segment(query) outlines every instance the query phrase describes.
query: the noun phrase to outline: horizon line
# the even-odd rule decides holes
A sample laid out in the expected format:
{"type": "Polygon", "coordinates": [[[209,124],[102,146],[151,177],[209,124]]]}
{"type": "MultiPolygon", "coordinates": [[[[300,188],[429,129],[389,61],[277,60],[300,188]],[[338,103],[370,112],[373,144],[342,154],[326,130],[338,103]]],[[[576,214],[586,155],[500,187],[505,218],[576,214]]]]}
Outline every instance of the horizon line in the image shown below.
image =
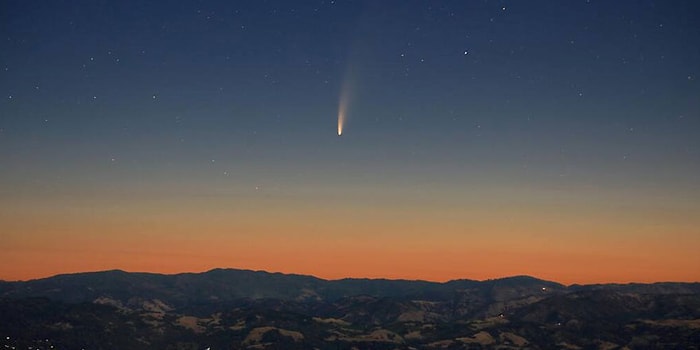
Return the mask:
{"type": "Polygon", "coordinates": [[[579,286],[612,285],[647,284],[678,283],[700,283],[700,280],[696,281],[676,281],[668,280],[649,282],[630,281],[618,282],[573,283],[569,284],[525,274],[519,274],[496,277],[484,279],[474,279],[465,277],[445,280],[438,280],[382,277],[365,277],[349,276],[338,278],[326,278],[310,274],[276,271],[272,271],[259,269],[232,267],[214,267],[206,270],[198,271],[164,272],[140,271],[129,271],[124,269],[118,268],[98,270],[67,272],[58,273],[41,277],[15,280],[7,280],[0,278],[0,282],[11,283],[19,283],[47,279],[62,276],[85,274],[91,274],[111,272],[121,272],[129,274],[146,274],[166,276],[173,276],[190,274],[197,275],[209,273],[218,270],[232,270],[258,273],[277,274],[292,276],[297,276],[310,277],[325,281],[360,280],[410,281],[411,282],[425,282],[430,283],[443,284],[455,281],[465,281],[484,282],[502,280],[522,277],[535,279],[541,281],[559,284],[566,287],[579,286]]]}

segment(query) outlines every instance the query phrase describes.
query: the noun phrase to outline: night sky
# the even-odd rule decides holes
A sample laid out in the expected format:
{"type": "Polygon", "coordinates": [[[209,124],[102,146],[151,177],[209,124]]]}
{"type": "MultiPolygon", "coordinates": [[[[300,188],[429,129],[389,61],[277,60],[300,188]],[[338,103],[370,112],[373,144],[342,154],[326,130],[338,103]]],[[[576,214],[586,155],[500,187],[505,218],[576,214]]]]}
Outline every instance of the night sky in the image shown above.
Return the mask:
{"type": "Polygon", "coordinates": [[[459,278],[483,279],[525,274],[566,283],[677,281],[700,281],[700,63],[700,2],[694,1],[164,1],[7,1],[0,2],[0,246],[2,258],[0,279],[11,280],[43,277],[59,273],[113,269],[171,273],[228,267],[311,274],[324,278],[373,277],[443,280],[459,278]],[[341,99],[345,118],[342,137],[336,133],[341,99]]]}

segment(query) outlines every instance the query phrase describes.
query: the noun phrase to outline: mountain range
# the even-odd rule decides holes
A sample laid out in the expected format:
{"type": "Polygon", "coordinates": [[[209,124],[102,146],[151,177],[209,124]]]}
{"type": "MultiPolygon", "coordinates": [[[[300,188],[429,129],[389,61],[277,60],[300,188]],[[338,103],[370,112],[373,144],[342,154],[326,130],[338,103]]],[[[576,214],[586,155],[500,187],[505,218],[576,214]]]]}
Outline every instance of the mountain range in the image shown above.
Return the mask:
{"type": "Polygon", "coordinates": [[[15,349],[386,349],[502,349],[520,348],[541,349],[698,349],[700,342],[700,283],[606,284],[568,286],[527,276],[520,276],[483,281],[455,280],[442,283],[423,281],[377,279],[352,279],[326,280],[310,276],[230,269],[215,269],[204,273],[186,273],[171,275],[126,272],[118,270],[60,275],[43,279],[15,282],[0,281],[0,348],[15,349]]]}

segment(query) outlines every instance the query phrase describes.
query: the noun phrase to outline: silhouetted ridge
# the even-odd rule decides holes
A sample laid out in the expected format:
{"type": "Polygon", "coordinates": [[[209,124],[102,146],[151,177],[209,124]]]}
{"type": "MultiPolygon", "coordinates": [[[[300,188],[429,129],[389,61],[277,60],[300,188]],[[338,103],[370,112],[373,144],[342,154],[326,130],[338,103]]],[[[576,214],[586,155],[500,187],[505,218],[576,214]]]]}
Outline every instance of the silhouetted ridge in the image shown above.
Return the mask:
{"type": "Polygon", "coordinates": [[[358,295],[436,300],[440,300],[453,297],[456,291],[467,289],[515,285],[530,286],[546,286],[552,288],[563,288],[558,284],[523,276],[488,281],[456,280],[443,283],[415,280],[363,279],[350,278],[335,280],[326,280],[311,276],[236,269],[213,269],[203,273],[184,273],[169,275],[139,272],[133,273],[117,270],[58,275],[52,277],[22,282],[10,282],[0,285],[3,296],[16,297],[27,297],[40,296],[68,302],[90,302],[100,297],[104,297],[125,301],[136,295],[148,299],[158,299],[163,300],[175,306],[181,306],[193,302],[207,302],[211,301],[228,302],[243,298],[261,299],[266,298],[273,298],[285,300],[333,300],[344,297],[358,295]]]}

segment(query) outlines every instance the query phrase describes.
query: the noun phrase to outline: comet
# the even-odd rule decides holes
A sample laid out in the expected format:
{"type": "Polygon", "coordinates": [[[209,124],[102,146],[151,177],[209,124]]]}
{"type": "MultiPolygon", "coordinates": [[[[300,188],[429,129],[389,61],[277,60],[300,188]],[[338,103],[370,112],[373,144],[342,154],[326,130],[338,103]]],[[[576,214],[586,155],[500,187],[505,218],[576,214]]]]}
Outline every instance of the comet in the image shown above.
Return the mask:
{"type": "Polygon", "coordinates": [[[342,87],[339,104],[338,112],[337,129],[337,133],[339,137],[343,134],[343,130],[346,122],[348,110],[350,99],[350,84],[348,80],[346,80],[342,87]]]}

